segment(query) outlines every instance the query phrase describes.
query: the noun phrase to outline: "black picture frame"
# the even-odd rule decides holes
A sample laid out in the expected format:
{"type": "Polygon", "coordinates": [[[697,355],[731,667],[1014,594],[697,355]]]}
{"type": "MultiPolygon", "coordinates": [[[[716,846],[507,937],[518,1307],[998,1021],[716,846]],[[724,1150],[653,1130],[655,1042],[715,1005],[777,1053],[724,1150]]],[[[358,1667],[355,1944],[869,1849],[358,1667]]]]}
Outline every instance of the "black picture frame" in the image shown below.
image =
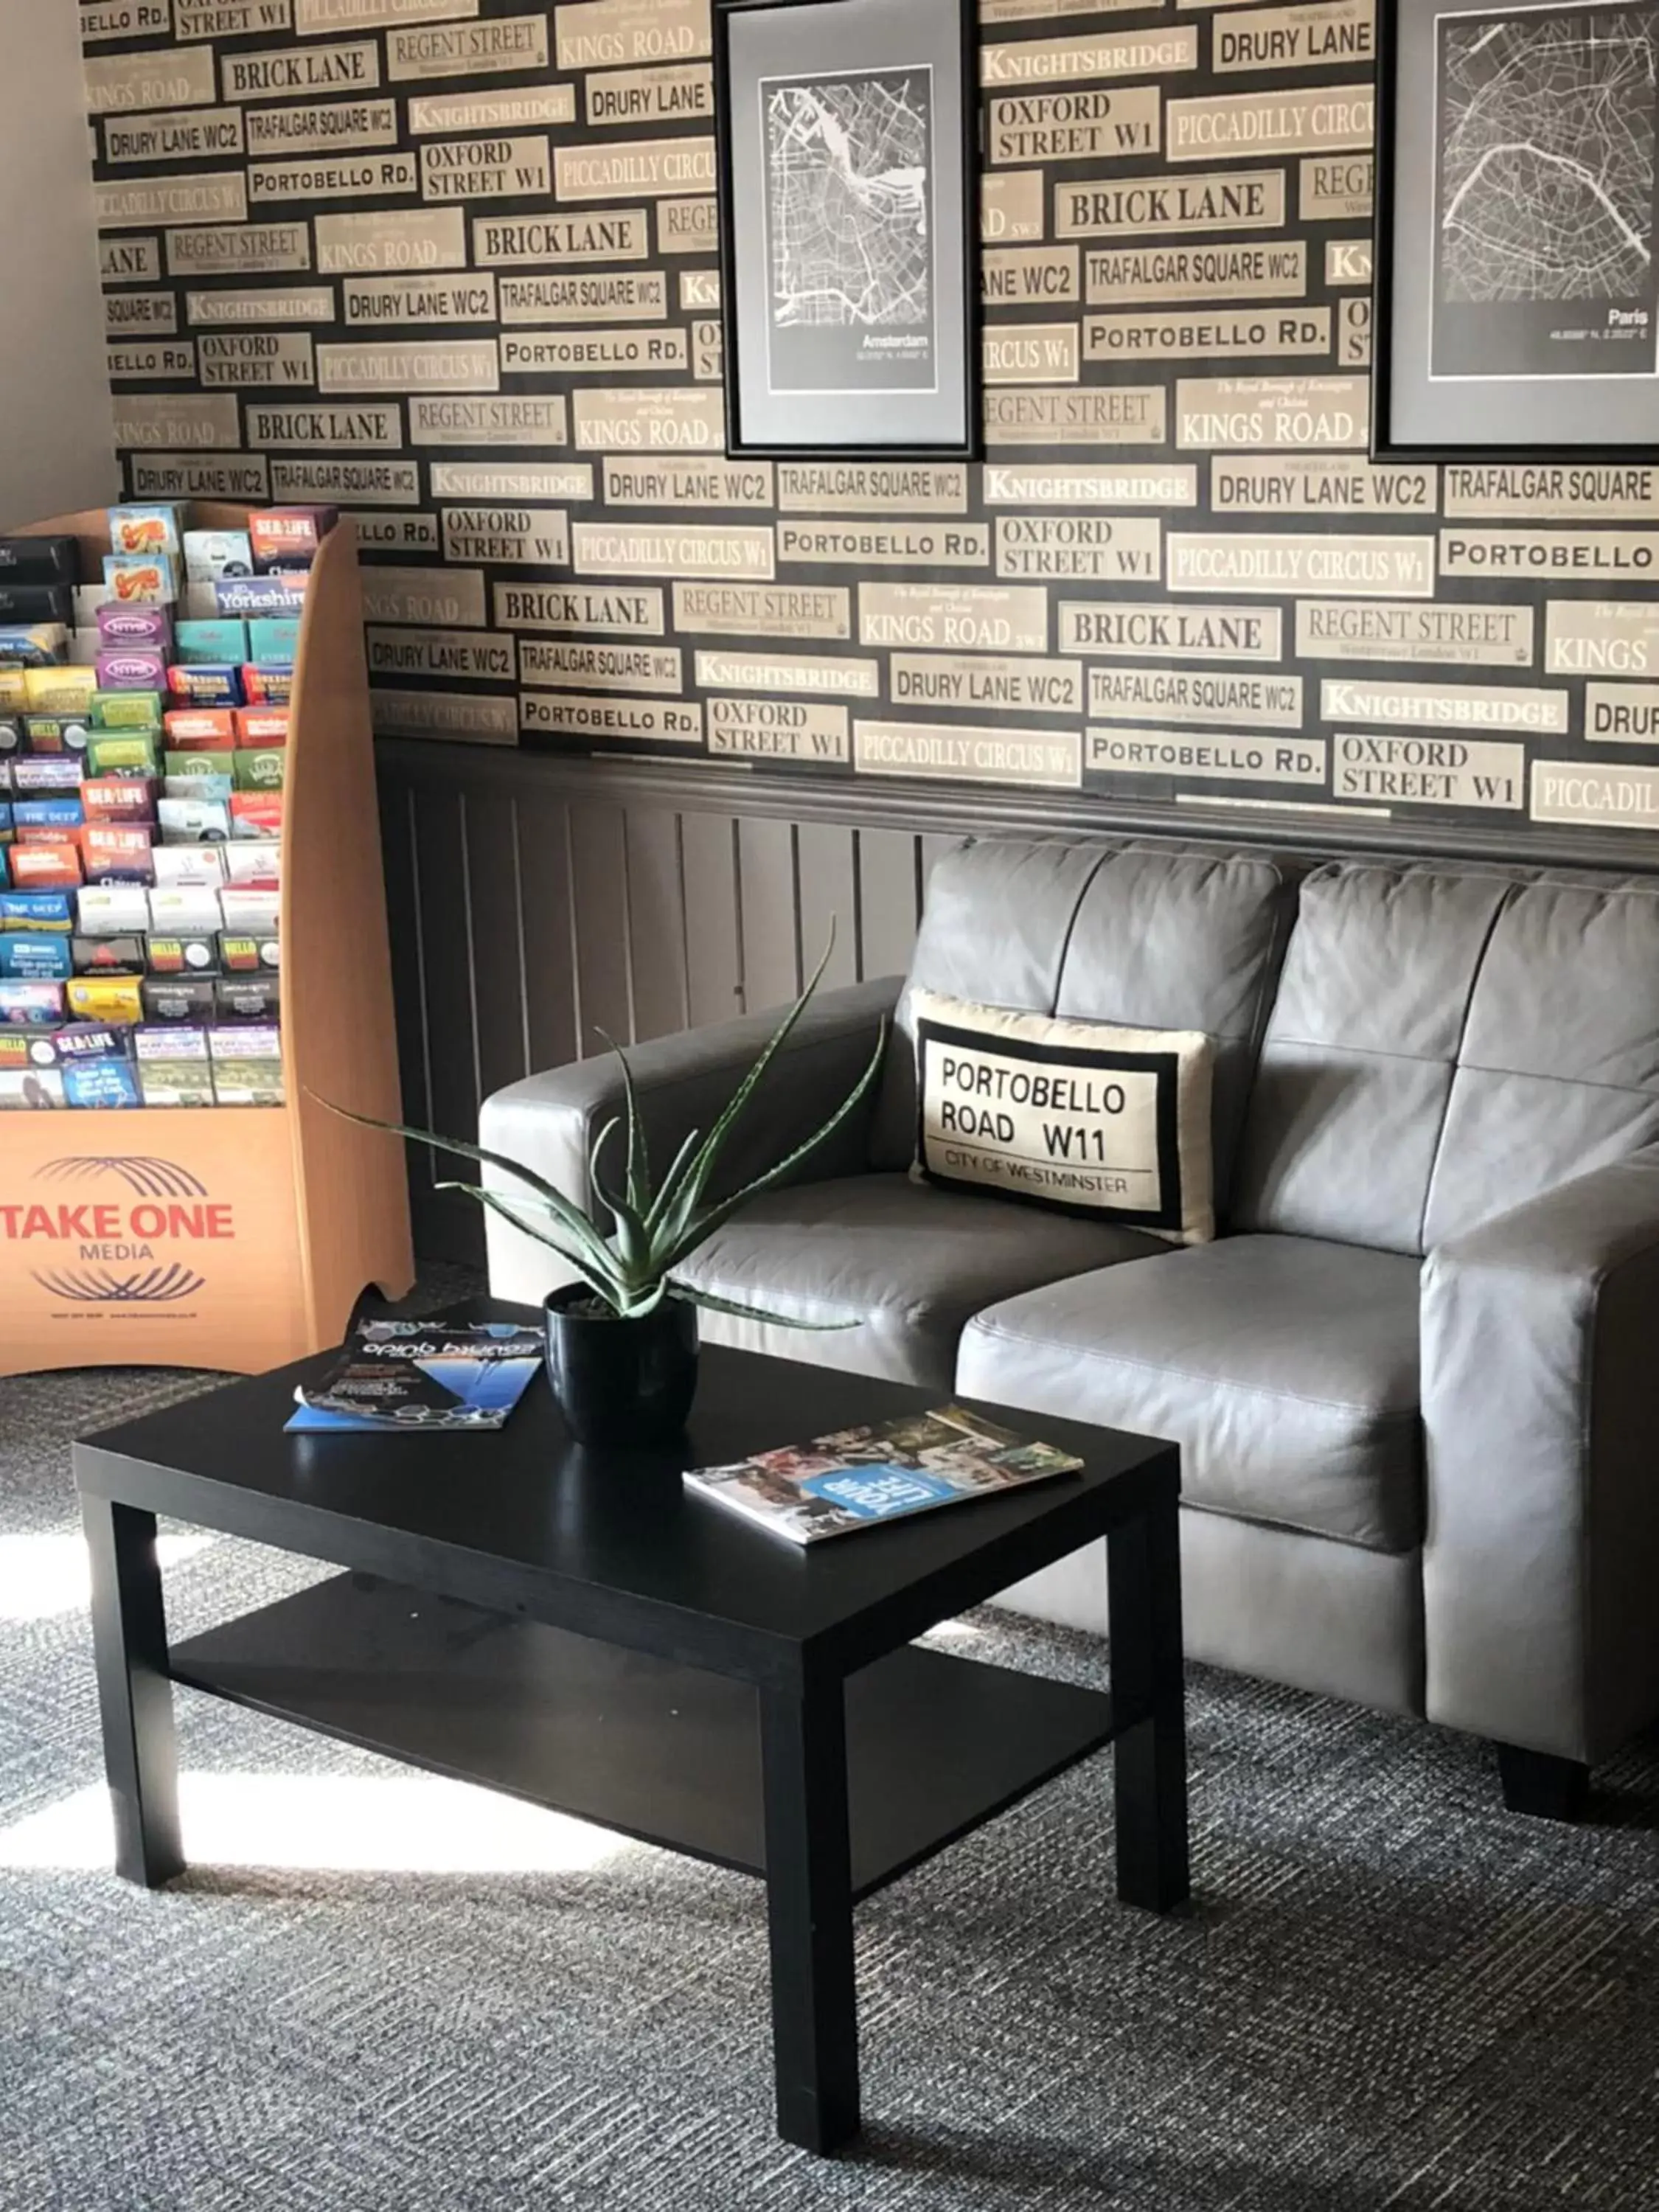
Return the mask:
{"type": "MultiPolygon", "coordinates": [[[[735,458],[980,460],[984,453],[981,268],[981,106],[977,0],[713,0],[712,33],[726,451],[735,458]],[[733,143],[741,100],[732,83],[732,27],[735,19],[764,16],[820,24],[827,11],[845,9],[849,47],[837,60],[853,71],[860,66],[852,46],[862,19],[893,28],[921,25],[955,63],[960,128],[949,137],[960,167],[960,251],[949,264],[960,288],[960,314],[941,313],[933,330],[939,357],[959,343],[961,354],[951,365],[953,401],[944,435],[877,436],[826,436],[821,425],[824,411],[805,393],[793,411],[801,426],[799,438],[754,429],[745,420],[746,361],[744,305],[736,277],[740,254],[755,252],[757,228],[763,237],[765,211],[740,208],[733,143]]],[[[833,396],[849,404],[863,396],[850,389],[833,396]]],[[[939,228],[938,204],[930,218],[939,228]]]]}
{"type": "MultiPolygon", "coordinates": [[[[1422,100],[1423,40],[1437,39],[1438,21],[1449,14],[1542,18],[1612,11],[1659,13],[1656,0],[1376,0],[1370,456],[1376,461],[1401,464],[1514,464],[1544,459],[1569,463],[1627,462],[1659,444],[1659,373],[1638,380],[1627,376],[1469,378],[1469,404],[1443,407],[1442,419],[1415,393],[1418,428],[1409,434],[1396,428],[1398,389],[1395,360],[1402,284],[1433,283],[1433,237],[1413,254],[1413,240],[1400,237],[1402,191],[1413,202],[1426,173],[1431,216],[1437,187],[1438,122],[1434,100],[1422,100]],[[1560,382],[1559,407],[1600,423],[1606,420],[1601,399],[1610,386],[1646,385],[1650,419],[1621,439],[1546,436],[1516,422],[1517,410],[1504,386],[1530,387],[1545,381],[1560,382]],[[1402,123],[1428,112],[1431,162],[1401,161],[1398,148],[1402,123]],[[1486,439],[1469,435],[1471,414],[1494,426],[1496,434],[1486,439]]],[[[1652,234],[1659,246],[1659,220],[1652,234]]]]}

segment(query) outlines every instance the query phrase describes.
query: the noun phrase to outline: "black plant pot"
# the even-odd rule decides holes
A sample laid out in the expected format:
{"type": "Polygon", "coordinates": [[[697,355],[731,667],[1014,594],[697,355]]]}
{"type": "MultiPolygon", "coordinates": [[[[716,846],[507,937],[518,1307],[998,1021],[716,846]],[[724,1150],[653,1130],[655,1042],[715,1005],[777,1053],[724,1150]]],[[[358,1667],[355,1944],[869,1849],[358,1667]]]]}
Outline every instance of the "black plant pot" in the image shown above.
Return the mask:
{"type": "Polygon", "coordinates": [[[574,1437],[584,1445],[627,1447],[668,1443],[680,1437],[695,1394],[700,1348],[696,1310],[684,1301],[666,1297],[644,1319],[620,1319],[606,1312],[581,1310],[598,1303],[584,1283],[555,1291],[544,1303],[549,1376],[555,1398],[574,1437]]]}

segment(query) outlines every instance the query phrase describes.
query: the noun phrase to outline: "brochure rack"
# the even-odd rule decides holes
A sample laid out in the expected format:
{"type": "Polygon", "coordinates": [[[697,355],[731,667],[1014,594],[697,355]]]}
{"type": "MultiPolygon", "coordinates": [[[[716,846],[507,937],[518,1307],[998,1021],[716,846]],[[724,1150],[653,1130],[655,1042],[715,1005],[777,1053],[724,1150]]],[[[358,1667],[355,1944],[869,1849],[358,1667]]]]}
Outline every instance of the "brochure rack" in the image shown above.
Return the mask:
{"type": "MultiPolygon", "coordinates": [[[[337,1343],[365,1286],[400,1296],[414,1280],[404,1150],[401,1141],[341,1119],[321,1099],[387,1121],[401,1117],[359,574],[354,532],[343,521],[324,538],[305,597],[291,708],[285,791],[281,924],[284,1105],[278,1107],[3,1111],[0,1120],[0,1373],[90,1364],[159,1364],[257,1372],[337,1343]]],[[[27,525],[27,534],[72,534],[82,542],[83,574],[94,576],[108,541],[101,510],[27,525]]],[[[191,522],[204,528],[243,528],[246,508],[197,501],[191,522]]]]}

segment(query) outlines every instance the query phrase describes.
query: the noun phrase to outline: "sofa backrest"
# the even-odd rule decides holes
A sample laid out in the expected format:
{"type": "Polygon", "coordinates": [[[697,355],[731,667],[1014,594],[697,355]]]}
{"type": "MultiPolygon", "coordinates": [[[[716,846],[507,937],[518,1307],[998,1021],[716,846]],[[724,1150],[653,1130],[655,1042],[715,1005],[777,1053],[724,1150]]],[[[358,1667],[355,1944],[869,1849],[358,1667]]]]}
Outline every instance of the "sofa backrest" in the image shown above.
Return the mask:
{"type": "Polygon", "coordinates": [[[1231,1224],[1416,1253],[1659,1136],[1659,890],[1620,879],[1466,866],[1330,863],[1305,880],[1247,1113],[1231,1224]]]}
{"type": "Polygon", "coordinates": [[[1217,1044],[1214,1140],[1217,1212],[1224,1214],[1250,1073],[1294,908],[1297,865],[1269,854],[1138,842],[983,841],[962,847],[936,864],[889,1053],[872,1137],[872,1165],[892,1170],[908,1164],[915,1151],[914,1039],[908,1012],[908,988],[919,987],[999,1006],[1129,1025],[1204,1030],[1217,1044]]]}
{"type": "Polygon", "coordinates": [[[1492,928],[1469,1006],[1428,1196],[1423,1244],[1429,1249],[1484,1220],[1659,1139],[1659,888],[1650,882],[1554,874],[1514,884],[1492,928]]]}
{"type": "Polygon", "coordinates": [[[1469,1000],[1487,937],[1510,884],[1506,877],[1408,866],[1330,864],[1304,881],[1246,1118],[1233,1218],[1237,1228],[1318,1237],[1402,1252],[1419,1251],[1427,1194],[1469,1000]]]}

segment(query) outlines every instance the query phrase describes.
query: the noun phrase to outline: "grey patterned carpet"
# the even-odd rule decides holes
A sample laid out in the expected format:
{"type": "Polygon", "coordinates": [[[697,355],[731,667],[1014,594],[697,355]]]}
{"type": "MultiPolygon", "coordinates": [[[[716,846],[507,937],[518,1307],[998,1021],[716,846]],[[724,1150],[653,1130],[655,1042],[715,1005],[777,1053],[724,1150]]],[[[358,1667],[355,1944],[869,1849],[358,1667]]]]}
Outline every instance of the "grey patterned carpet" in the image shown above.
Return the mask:
{"type": "MultiPolygon", "coordinates": [[[[1431,2212],[1431,2207],[1636,2212],[1659,2201],[1659,1754],[1651,1745],[1602,1778],[1597,1826],[1574,1832],[1505,1817],[1479,1747],[1288,1692],[1199,1672],[1192,1696],[1197,1909],[1168,1923],[1123,1911],[1112,1899],[1103,1767],[1079,1770],[871,1903],[860,1916],[866,2138],[854,2155],[827,2165],[780,2146],[770,2131],[763,1900],[746,1881],[420,1776],[192,1695],[180,1694],[189,1876],[170,1893],[147,1895],[112,1878],[67,1448],[74,1433],[200,1386],[201,1377],[88,1373],[0,1382],[0,2207],[6,2212],[962,2212],[1117,2206],[1144,2212],[1431,2212]]],[[[173,1530],[167,1553],[173,1629],[185,1633],[282,1593],[307,1571],[250,1547],[173,1530]]],[[[983,1614],[956,1632],[960,1647],[1085,1680],[1102,1674],[1101,1652],[1085,1641],[983,1614]]]]}

